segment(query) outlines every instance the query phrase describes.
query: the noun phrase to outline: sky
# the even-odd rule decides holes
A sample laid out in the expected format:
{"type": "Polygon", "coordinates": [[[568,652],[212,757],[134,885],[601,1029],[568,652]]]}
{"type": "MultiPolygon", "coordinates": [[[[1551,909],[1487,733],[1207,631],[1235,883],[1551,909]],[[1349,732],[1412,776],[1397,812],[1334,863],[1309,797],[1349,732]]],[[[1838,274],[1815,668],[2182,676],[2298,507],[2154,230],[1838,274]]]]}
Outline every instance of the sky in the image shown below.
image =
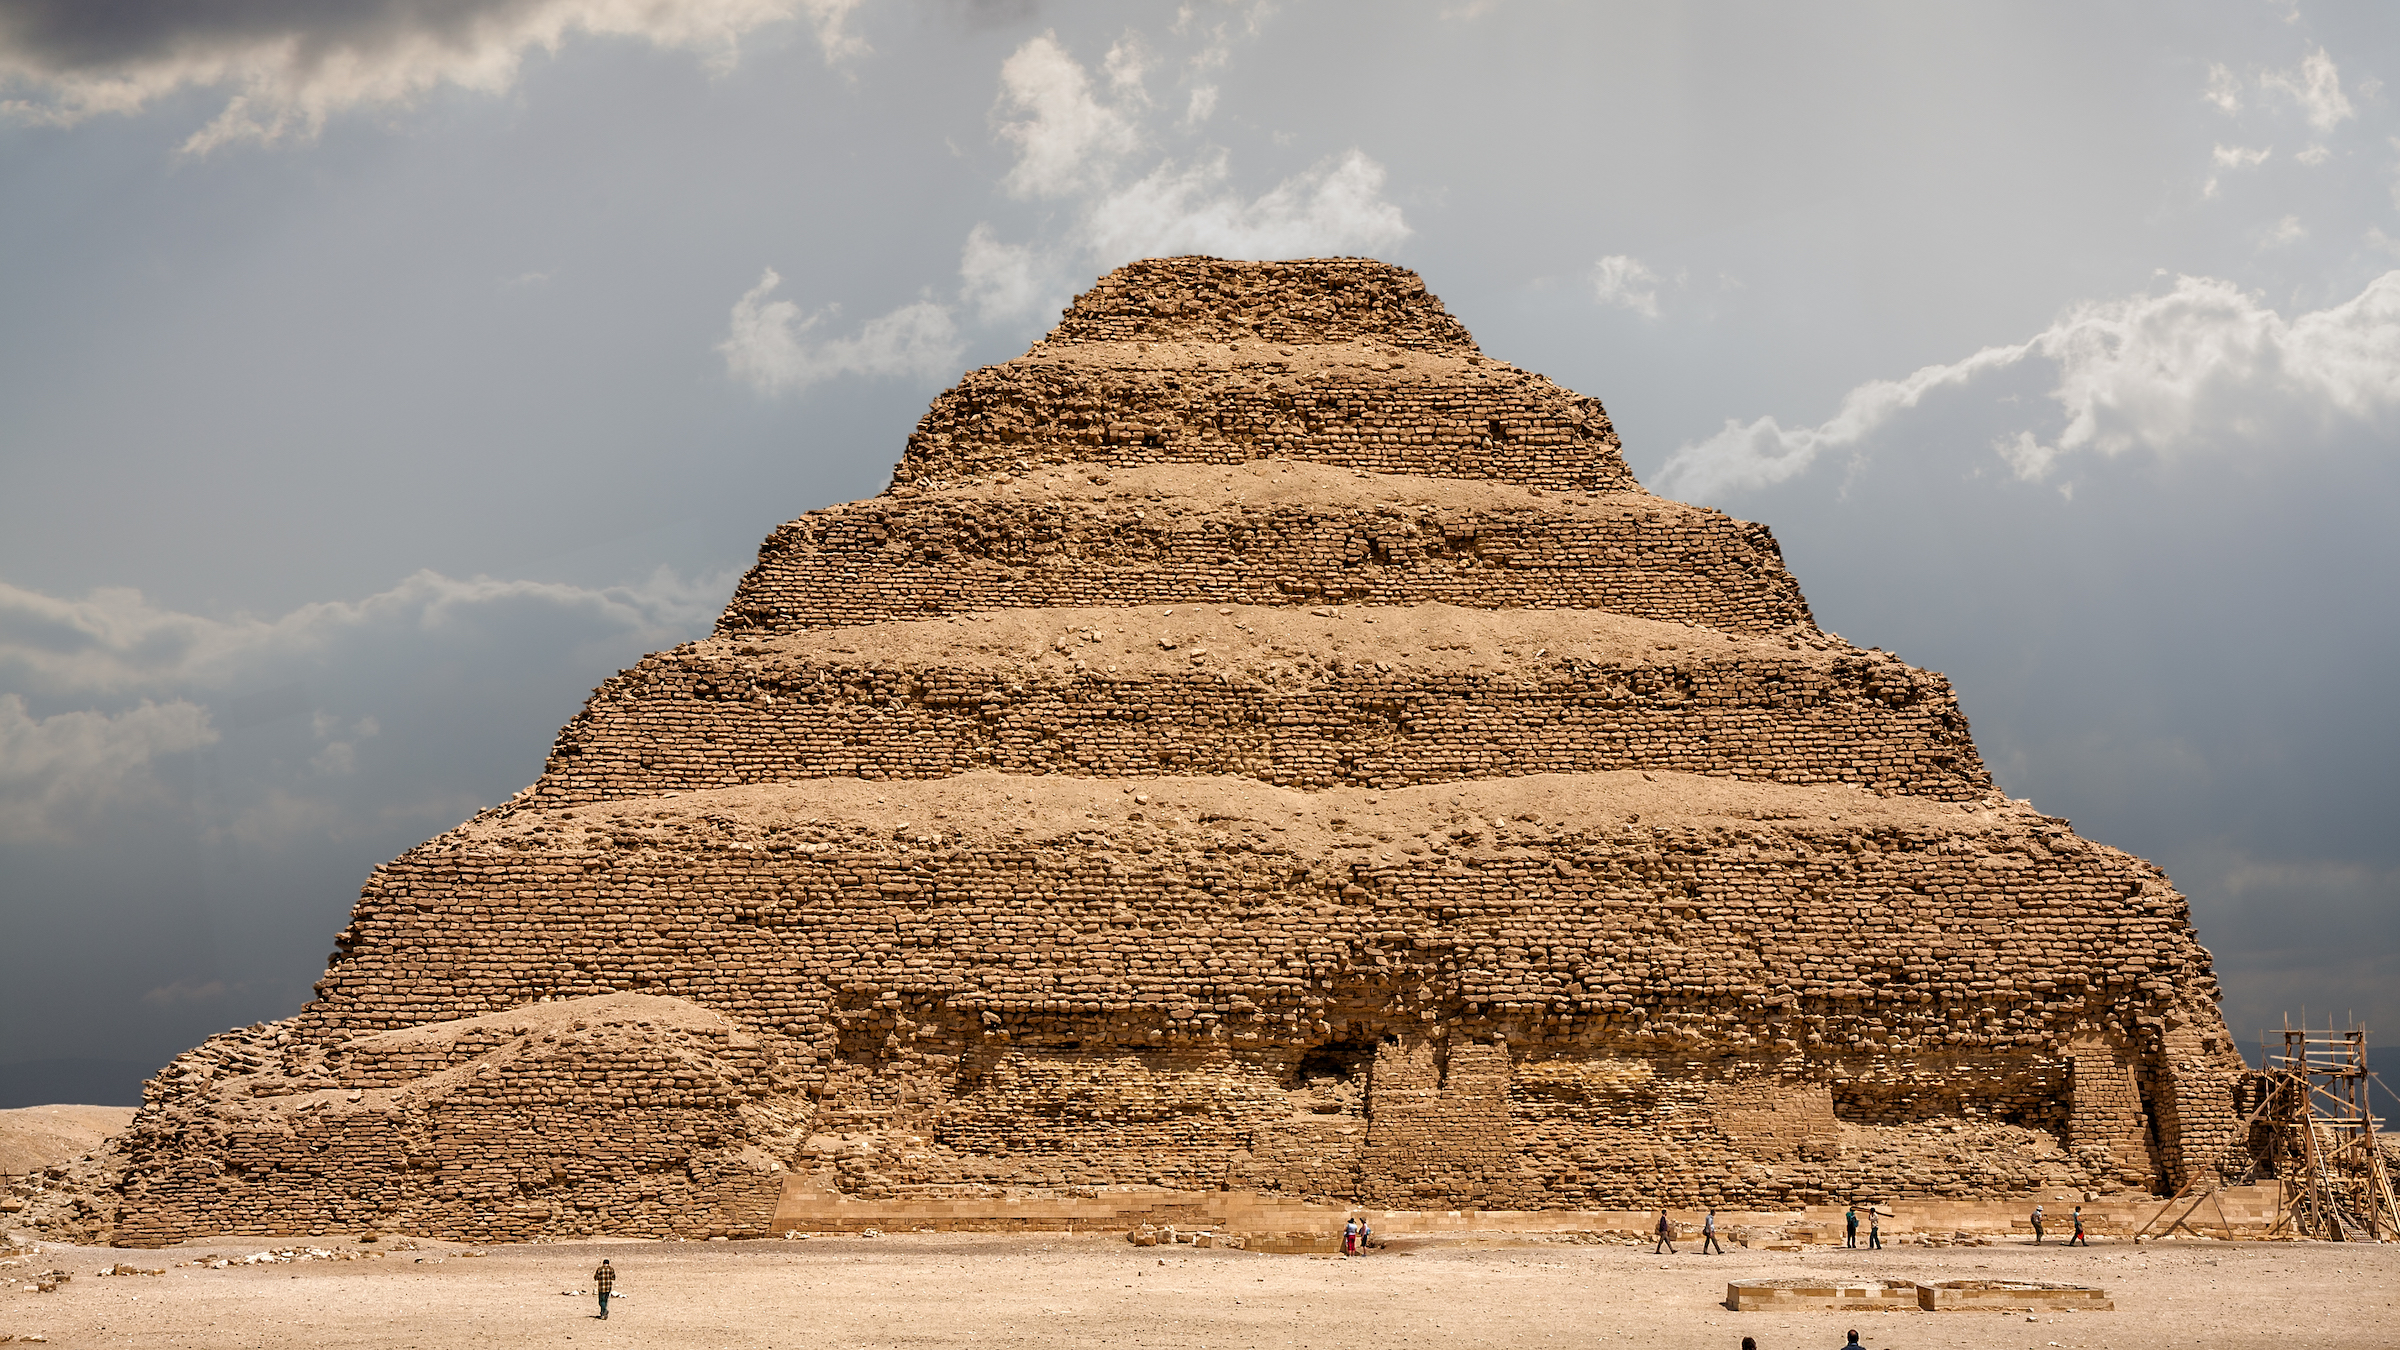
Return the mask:
{"type": "Polygon", "coordinates": [[[2399,732],[2388,694],[2400,652],[2400,27],[2378,3],[1655,5],[1494,0],[1069,5],[909,0],[0,0],[0,1031],[0,1104],[136,1101],[141,1078],[210,1032],[297,1011],[369,869],[534,780],[550,740],[595,683],[649,651],[702,635],[775,523],[880,490],[925,404],[967,368],[1016,356],[1102,271],[1141,255],[1372,255],[1417,269],[1489,352],[1605,402],[1647,487],[1771,525],[1824,626],[1950,676],[2003,789],[2170,870],[2215,956],[2238,1041],[2305,1010],[2400,1038],[2399,732]]]}

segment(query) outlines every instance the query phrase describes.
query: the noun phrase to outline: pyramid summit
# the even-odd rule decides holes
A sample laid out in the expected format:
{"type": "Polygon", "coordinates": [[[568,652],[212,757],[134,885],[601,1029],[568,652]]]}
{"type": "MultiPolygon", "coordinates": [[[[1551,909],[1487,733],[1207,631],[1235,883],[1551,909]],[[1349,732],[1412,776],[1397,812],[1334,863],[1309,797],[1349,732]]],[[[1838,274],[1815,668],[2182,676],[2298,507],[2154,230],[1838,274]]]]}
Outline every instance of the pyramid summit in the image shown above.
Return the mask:
{"type": "Polygon", "coordinates": [[[1768,530],[1641,490],[1600,403],[1485,355],[1412,272],[1362,258],[1252,264],[1183,257],[1134,263],[1101,279],[1025,357],[973,372],[933,402],[882,496],[809,513],[773,532],[708,639],[649,656],[596,689],[526,791],[374,871],[312,1002],[291,1020],[225,1033],[169,1065],[68,1227],[123,1243],[370,1227],[487,1240],[587,1233],[759,1235],[843,1205],[908,1205],[960,1227],[1026,1222],[1024,1204],[1175,1203],[1209,1192],[1423,1210],[1784,1209],[1845,1198],[2003,1199],[2045,1189],[2156,1190],[2245,1162],[2232,1105],[2241,1070],[2183,900],[2160,871],[1996,792],[1946,680],[1818,629],[1768,530]]]}

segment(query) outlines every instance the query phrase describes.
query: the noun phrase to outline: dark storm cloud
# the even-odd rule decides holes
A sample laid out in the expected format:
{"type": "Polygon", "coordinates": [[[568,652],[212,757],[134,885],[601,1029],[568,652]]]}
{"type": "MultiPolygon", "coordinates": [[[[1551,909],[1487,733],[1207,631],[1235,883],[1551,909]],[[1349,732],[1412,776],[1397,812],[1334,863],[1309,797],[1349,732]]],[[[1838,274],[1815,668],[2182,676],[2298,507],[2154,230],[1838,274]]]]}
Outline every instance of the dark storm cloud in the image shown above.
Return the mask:
{"type": "Polygon", "coordinates": [[[743,36],[766,25],[805,19],[829,62],[866,49],[844,25],[861,0],[339,0],[331,4],[297,0],[117,0],[95,5],[65,0],[0,0],[0,110],[15,119],[65,125],[102,113],[132,113],[181,88],[220,88],[232,91],[224,112],[185,142],[186,152],[205,152],[232,142],[314,136],[332,113],[358,106],[406,102],[445,84],[489,93],[508,88],[526,51],[557,49],[574,34],[636,38],[659,46],[709,51],[719,66],[729,65],[743,36]]]}
{"type": "Polygon", "coordinates": [[[0,44],[27,64],[55,72],[90,72],[189,53],[274,41],[298,43],[300,59],[307,62],[339,48],[365,49],[385,46],[405,37],[424,36],[465,46],[474,41],[478,27],[542,9],[542,0],[7,0],[0,4],[0,44]]]}

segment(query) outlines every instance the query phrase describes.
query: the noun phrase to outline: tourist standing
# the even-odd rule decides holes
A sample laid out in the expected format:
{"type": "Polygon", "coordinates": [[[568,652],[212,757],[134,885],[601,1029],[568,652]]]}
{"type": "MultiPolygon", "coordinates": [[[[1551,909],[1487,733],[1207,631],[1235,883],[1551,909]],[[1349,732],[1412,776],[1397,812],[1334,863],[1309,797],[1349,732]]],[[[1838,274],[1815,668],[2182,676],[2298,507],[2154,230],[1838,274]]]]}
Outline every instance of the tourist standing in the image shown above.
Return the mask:
{"type": "Polygon", "coordinates": [[[1704,1244],[1703,1249],[1704,1254],[1714,1253],[1722,1255],[1723,1249],[1716,1238],[1713,1206],[1707,1212],[1704,1218],[1703,1229],[1704,1244]]]}
{"type": "Polygon", "coordinates": [[[613,1267],[609,1259],[604,1258],[594,1271],[592,1277],[598,1300],[598,1319],[605,1320],[609,1315],[609,1301],[613,1290],[614,1276],[613,1267]]]}
{"type": "Polygon", "coordinates": [[[1858,1214],[1853,1202],[1845,1213],[1846,1231],[1846,1248],[1857,1248],[1857,1235],[1859,1224],[1858,1214]]]}
{"type": "Polygon", "coordinates": [[[1870,1206],[1869,1215],[1869,1232],[1868,1249],[1873,1250],[1881,1250],[1883,1246],[1880,1239],[1880,1228],[1879,1224],[1880,1210],[1875,1206],[1870,1206]]]}
{"type": "Polygon", "coordinates": [[[2043,1238],[2043,1208],[2037,1204],[2034,1208],[2031,1215],[2031,1222],[2035,1237],[2035,1245],[2041,1245],[2043,1238]]]}
{"type": "Polygon", "coordinates": [[[1357,1250],[1360,1222],[1355,1216],[1346,1221],[1343,1231],[1341,1247],[1342,1254],[1346,1256],[1355,1254],[1357,1250]]]}
{"type": "Polygon", "coordinates": [[[1667,1212],[1662,1208],[1655,1226],[1656,1242],[1654,1246],[1654,1255],[1663,1251],[1668,1254],[1676,1254],[1671,1237],[1672,1230],[1667,1212]]]}
{"type": "Polygon", "coordinates": [[[2088,1248],[2089,1244],[2086,1235],[2080,1205],[2074,1208],[2072,1216],[2073,1232],[2067,1245],[2072,1246],[2080,1245],[2088,1248]]]}

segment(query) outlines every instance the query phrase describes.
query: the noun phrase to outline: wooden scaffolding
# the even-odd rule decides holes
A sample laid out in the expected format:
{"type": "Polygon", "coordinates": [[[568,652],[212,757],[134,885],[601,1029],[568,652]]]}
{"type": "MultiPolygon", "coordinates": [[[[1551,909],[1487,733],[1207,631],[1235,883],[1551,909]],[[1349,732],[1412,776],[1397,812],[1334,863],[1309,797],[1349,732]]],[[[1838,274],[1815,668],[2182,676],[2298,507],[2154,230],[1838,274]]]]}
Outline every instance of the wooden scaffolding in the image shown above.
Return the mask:
{"type": "Polygon", "coordinates": [[[2286,1023],[2280,1052],[2270,1051],[2262,1036],[2263,1071],[2254,1078],[2259,1099],[2256,1117],[2266,1132],[2257,1153],[2282,1184],[2284,1211],[2275,1225],[2278,1232],[2343,1241],[2385,1241],[2400,1238],[2400,1208],[2379,1140],[2379,1120],[2372,1111],[2370,1089],[2381,1082],[2369,1071],[2364,1028],[2293,1028],[2286,1023]]]}
{"type": "MultiPolygon", "coordinates": [[[[2400,1212],[2371,1101],[2370,1088],[2384,1084],[2368,1067],[2365,1028],[2293,1028],[2286,1022],[2280,1052],[2271,1048],[2262,1032],[2261,1068],[2245,1077],[2240,1104],[2247,1114],[2239,1133],[2248,1150],[2248,1165],[2231,1184],[2245,1185],[2270,1176],[2279,1184],[2279,1210],[2267,1237],[2307,1237],[2344,1241],[2400,1241],[2400,1212]]],[[[2229,1179],[2214,1167],[2203,1168],[2134,1233],[2135,1241],[2183,1230],[2198,1235],[2236,1236],[2217,1194],[2229,1179]],[[2202,1206],[2213,1206],[2215,1223],[2210,1224],[2202,1206]]]]}

